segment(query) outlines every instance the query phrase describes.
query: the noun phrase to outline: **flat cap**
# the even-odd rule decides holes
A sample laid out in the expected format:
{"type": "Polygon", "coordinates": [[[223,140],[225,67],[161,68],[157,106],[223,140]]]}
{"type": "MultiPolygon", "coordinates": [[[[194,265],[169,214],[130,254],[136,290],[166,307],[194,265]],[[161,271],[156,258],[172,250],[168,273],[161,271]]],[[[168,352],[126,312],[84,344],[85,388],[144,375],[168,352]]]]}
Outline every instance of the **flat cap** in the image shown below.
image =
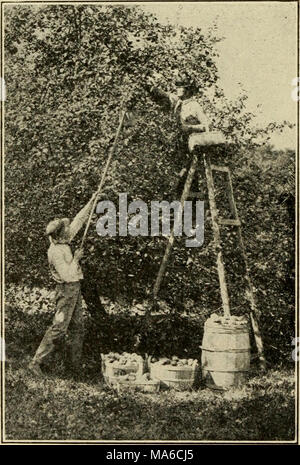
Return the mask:
{"type": "Polygon", "coordinates": [[[50,222],[49,222],[46,228],[46,235],[50,235],[52,234],[59,229],[61,229],[64,223],[62,219],[56,219],[50,222]]]}

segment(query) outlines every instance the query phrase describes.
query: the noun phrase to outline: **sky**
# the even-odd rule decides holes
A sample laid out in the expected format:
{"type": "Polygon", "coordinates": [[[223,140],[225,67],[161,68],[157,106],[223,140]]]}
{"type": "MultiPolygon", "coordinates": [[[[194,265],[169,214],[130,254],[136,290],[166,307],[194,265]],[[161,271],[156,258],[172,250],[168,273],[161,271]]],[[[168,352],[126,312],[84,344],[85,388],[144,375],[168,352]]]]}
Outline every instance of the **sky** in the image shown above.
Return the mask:
{"type": "MultiPolygon", "coordinates": [[[[223,88],[227,97],[233,98],[241,93],[241,89],[245,90],[248,96],[247,109],[258,115],[256,121],[259,126],[264,126],[272,121],[280,122],[286,120],[292,123],[296,123],[297,113],[297,104],[290,95],[293,89],[292,81],[297,75],[297,2],[244,2],[151,2],[143,3],[142,8],[147,11],[154,13],[160,22],[199,27],[205,32],[215,21],[217,27],[218,35],[225,38],[217,46],[219,54],[219,58],[217,62],[220,78],[220,84],[223,88]]],[[[271,142],[277,149],[296,148],[296,129],[289,129],[281,133],[272,136],[271,142]]]]}

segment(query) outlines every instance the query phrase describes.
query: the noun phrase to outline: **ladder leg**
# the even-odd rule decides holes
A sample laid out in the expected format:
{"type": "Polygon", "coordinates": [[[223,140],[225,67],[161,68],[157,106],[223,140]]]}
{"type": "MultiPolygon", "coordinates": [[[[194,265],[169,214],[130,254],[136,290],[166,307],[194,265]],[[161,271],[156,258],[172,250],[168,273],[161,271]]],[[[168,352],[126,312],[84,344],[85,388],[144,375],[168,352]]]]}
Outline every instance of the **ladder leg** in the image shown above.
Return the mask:
{"type": "MultiPolygon", "coordinates": [[[[174,227],[172,229],[161,265],[154,285],[153,294],[154,299],[156,299],[160,288],[161,284],[167,265],[169,258],[174,242],[175,238],[174,233],[174,227]]],[[[183,192],[181,198],[180,202],[182,207],[184,207],[184,202],[187,200],[196,169],[198,160],[196,155],[194,154],[190,168],[188,173],[183,192]]],[[[181,214],[181,212],[178,213],[181,214]]]]}
{"type": "Polygon", "coordinates": [[[252,327],[258,354],[261,369],[264,371],[266,370],[266,360],[264,354],[263,344],[261,335],[258,323],[258,321],[254,312],[252,311],[251,310],[250,315],[251,323],[252,327]]]}
{"type": "Polygon", "coordinates": [[[224,316],[230,316],[230,312],[229,299],[226,281],[225,276],[225,271],[223,259],[221,242],[220,231],[218,221],[218,217],[215,198],[214,191],[214,186],[211,166],[210,165],[210,161],[206,159],[206,155],[203,154],[204,163],[207,182],[209,202],[211,214],[213,231],[214,237],[214,244],[217,257],[217,266],[220,286],[221,296],[223,306],[224,316]]]}
{"type": "MultiPolygon", "coordinates": [[[[259,320],[259,311],[258,311],[254,295],[253,286],[250,276],[247,257],[243,239],[241,227],[239,225],[238,230],[238,238],[244,262],[245,266],[245,277],[247,285],[247,290],[245,295],[250,304],[251,309],[250,314],[251,323],[253,331],[257,349],[261,367],[264,371],[266,368],[266,361],[264,355],[262,338],[261,335],[258,322],[259,320]]],[[[236,204],[234,199],[233,190],[230,172],[228,174],[229,195],[229,199],[232,211],[236,219],[239,219],[236,204]]]]}
{"type": "Polygon", "coordinates": [[[247,258],[241,231],[241,227],[238,227],[238,233],[239,241],[244,262],[245,266],[245,277],[247,285],[247,290],[245,295],[250,304],[251,311],[250,312],[250,317],[253,331],[256,345],[260,362],[261,367],[264,371],[266,368],[266,361],[264,356],[263,345],[262,339],[259,327],[259,311],[258,311],[254,295],[253,286],[249,273],[248,264],[247,258]]]}

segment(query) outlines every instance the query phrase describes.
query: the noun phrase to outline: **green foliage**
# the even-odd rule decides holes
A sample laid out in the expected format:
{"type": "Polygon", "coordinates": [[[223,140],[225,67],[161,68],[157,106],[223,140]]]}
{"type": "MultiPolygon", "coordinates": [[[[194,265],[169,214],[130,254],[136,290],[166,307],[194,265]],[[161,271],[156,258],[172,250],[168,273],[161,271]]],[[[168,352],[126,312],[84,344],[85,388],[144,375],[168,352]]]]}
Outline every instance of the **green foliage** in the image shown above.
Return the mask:
{"type": "MultiPolygon", "coordinates": [[[[252,115],[245,110],[246,95],[230,103],[218,86],[214,45],[218,39],[211,32],[205,37],[201,30],[160,25],[153,17],[142,12],[138,7],[53,5],[39,8],[23,5],[11,7],[5,11],[5,73],[9,98],[6,103],[5,168],[6,282],[41,287],[49,286],[46,251],[49,243],[44,235],[45,225],[56,216],[73,216],[95,190],[116,130],[121,104],[134,108],[134,123],[127,125],[120,140],[118,153],[109,172],[103,197],[118,203],[118,193],[129,192],[128,201],[141,199],[148,203],[152,200],[174,200],[178,195],[175,188],[178,174],[189,161],[178,156],[178,129],[172,115],[165,113],[151,101],[144,89],[148,74],[159,73],[161,87],[172,90],[174,73],[180,65],[189,75],[197,86],[206,89],[212,97],[203,102],[211,116],[213,126],[220,129],[235,143],[212,154],[213,162],[229,164],[233,174],[233,186],[242,223],[245,245],[262,320],[263,335],[270,361],[284,361],[290,358],[290,339],[293,334],[294,294],[293,260],[294,252],[294,153],[253,148],[254,138],[259,133],[251,128],[252,115]]],[[[165,238],[126,237],[99,238],[93,222],[86,245],[85,274],[91,285],[97,287],[101,295],[113,301],[123,301],[131,308],[133,298],[142,303],[153,285],[165,245],[165,238]]],[[[201,249],[191,250],[184,247],[181,240],[176,243],[160,295],[174,312],[190,311],[205,316],[221,309],[210,222],[207,217],[205,228],[205,244],[201,249]]],[[[244,266],[236,245],[236,236],[229,230],[226,239],[226,262],[229,275],[231,301],[234,313],[247,313],[249,308],[244,291],[244,266]]],[[[180,350],[192,340],[178,320],[174,347],[168,346],[170,339],[160,340],[169,324],[172,332],[175,322],[166,323],[159,336],[155,325],[149,332],[148,340],[163,342],[166,351],[180,350]]],[[[124,325],[135,329],[124,343],[128,348],[133,342],[133,333],[140,333],[139,323],[124,319],[124,325]]],[[[200,178],[206,198],[203,169],[200,169],[200,178]]],[[[43,296],[36,305],[49,305],[43,296]]],[[[145,349],[157,350],[144,344],[145,349]]]]}
{"type": "MultiPolygon", "coordinates": [[[[109,174],[105,187],[107,195],[114,201],[117,192],[129,192],[131,196],[146,199],[163,198],[170,189],[169,180],[175,179],[177,169],[181,169],[180,163],[171,163],[175,156],[175,144],[174,123],[168,115],[161,116],[161,111],[150,100],[143,87],[149,72],[159,70],[170,79],[172,70],[179,61],[193,73],[198,82],[208,86],[217,79],[215,66],[204,66],[208,59],[213,39],[206,39],[197,31],[197,49],[201,56],[201,73],[197,73],[200,64],[187,58],[187,30],[180,31],[182,49],[172,40],[175,30],[170,26],[162,26],[136,8],[52,6],[38,9],[24,7],[10,9],[6,14],[6,76],[10,98],[7,102],[6,117],[6,180],[7,270],[9,278],[18,281],[25,275],[34,283],[45,283],[45,257],[46,239],[42,240],[45,224],[54,216],[59,216],[64,211],[72,216],[84,202],[95,188],[116,128],[121,103],[129,93],[136,102],[137,119],[133,128],[128,127],[120,142],[120,153],[109,174]],[[33,265],[31,270],[25,265],[29,261],[33,265]]],[[[102,250],[95,229],[91,229],[91,238],[98,248],[89,254],[89,261],[99,262],[102,250]]]]}

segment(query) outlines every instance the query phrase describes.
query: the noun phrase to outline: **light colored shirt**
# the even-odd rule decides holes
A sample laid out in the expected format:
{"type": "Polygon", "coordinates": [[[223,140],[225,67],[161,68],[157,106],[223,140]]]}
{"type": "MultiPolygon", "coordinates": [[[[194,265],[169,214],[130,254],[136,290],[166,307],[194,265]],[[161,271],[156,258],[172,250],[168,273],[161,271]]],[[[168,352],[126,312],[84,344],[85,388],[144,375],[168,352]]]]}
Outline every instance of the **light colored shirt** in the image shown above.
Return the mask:
{"type": "Polygon", "coordinates": [[[198,101],[194,99],[183,100],[181,106],[178,106],[180,113],[179,115],[181,124],[195,125],[199,124],[205,126],[205,132],[191,132],[188,137],[188,146],[191,153],[195,147],[202,147],[225,143],[225,139],[223,135],[218,131],[209,131],[209,120],[206,115],[198,101]]]}
{"type": "Polygon", "coordinates": [[[78,262],[74,260],[72,252],[69,244],[56,244],[52,243],[48,250],[48,258],[50,270],[52,276],[55,281],[59,283],[66,283],[77,282],[83,278],[83,274],[80,266],[78,262]]]}
{"type": "Polygon", "coordinates": [[[155,99],[163,103],[168,102],[168,105],[174,113],[178,116],[180,121],[182,125],[186,124],[193,125],[203,125],[208,133],[209,129],[209,121],[199,102],[193,97],[188,99],[182,100],[174,93],[168,92],[154,86],[151,86],[149,90],[155,99]]]}
{"type": "MultiPolygon", "coordinates": [[[[83,278],[83,274],[79,263],[74,258],[69,243],[56,243],[52,242],[48,250],[48,260],[51,274],[54,280],[59,283],[66,283],[77,282],[83,278]]],[[[71,223],[70,226],[69,242],[71,242],[86,221],[87,221],[93,202],[92,198],[79,213],[75,217],[71,223]]]]}
{"type": "Polygon", "coordinates": [[[181,125],[183,130],[188,129],[189,133],[187,134],[189,151],[192,152],[196,146],[200,147],[225,143],[226,142],[223,134],[218,131],[210,131],[210,121],[199,102],[193,97],[188,99],[182,100],[175,94],[152,86],[149,90],[156,100],[157,100],[165,105],[167,103],[178,119],[181,125]],[[199,125],[203,127],[203,132],[200,132],[198,127],[199,125]],[[193,131],[193,124],[195,127],[195,131],[193,131]],[[185,128],[185,124],[190,127],[185,128]]]}
{"type": "Polygon", "coordinates": [[[180,112],[180,120],[182,124],[188,124],[193,125],[193,124],[197,125],[200,124],[205,126],[207,132],[209,129],[209,121],[203,110],[201,106],[195,99],[190,99],[182,101],[180,112]]]}
{"type": "Polygon", "coordinates": [[[71,242],[88,218],[93,204],[94,197],[92,197],[89,201],[79,212],[75,217],[71,223],[70,226],[70,233],[69,242],[71,242]]]}

